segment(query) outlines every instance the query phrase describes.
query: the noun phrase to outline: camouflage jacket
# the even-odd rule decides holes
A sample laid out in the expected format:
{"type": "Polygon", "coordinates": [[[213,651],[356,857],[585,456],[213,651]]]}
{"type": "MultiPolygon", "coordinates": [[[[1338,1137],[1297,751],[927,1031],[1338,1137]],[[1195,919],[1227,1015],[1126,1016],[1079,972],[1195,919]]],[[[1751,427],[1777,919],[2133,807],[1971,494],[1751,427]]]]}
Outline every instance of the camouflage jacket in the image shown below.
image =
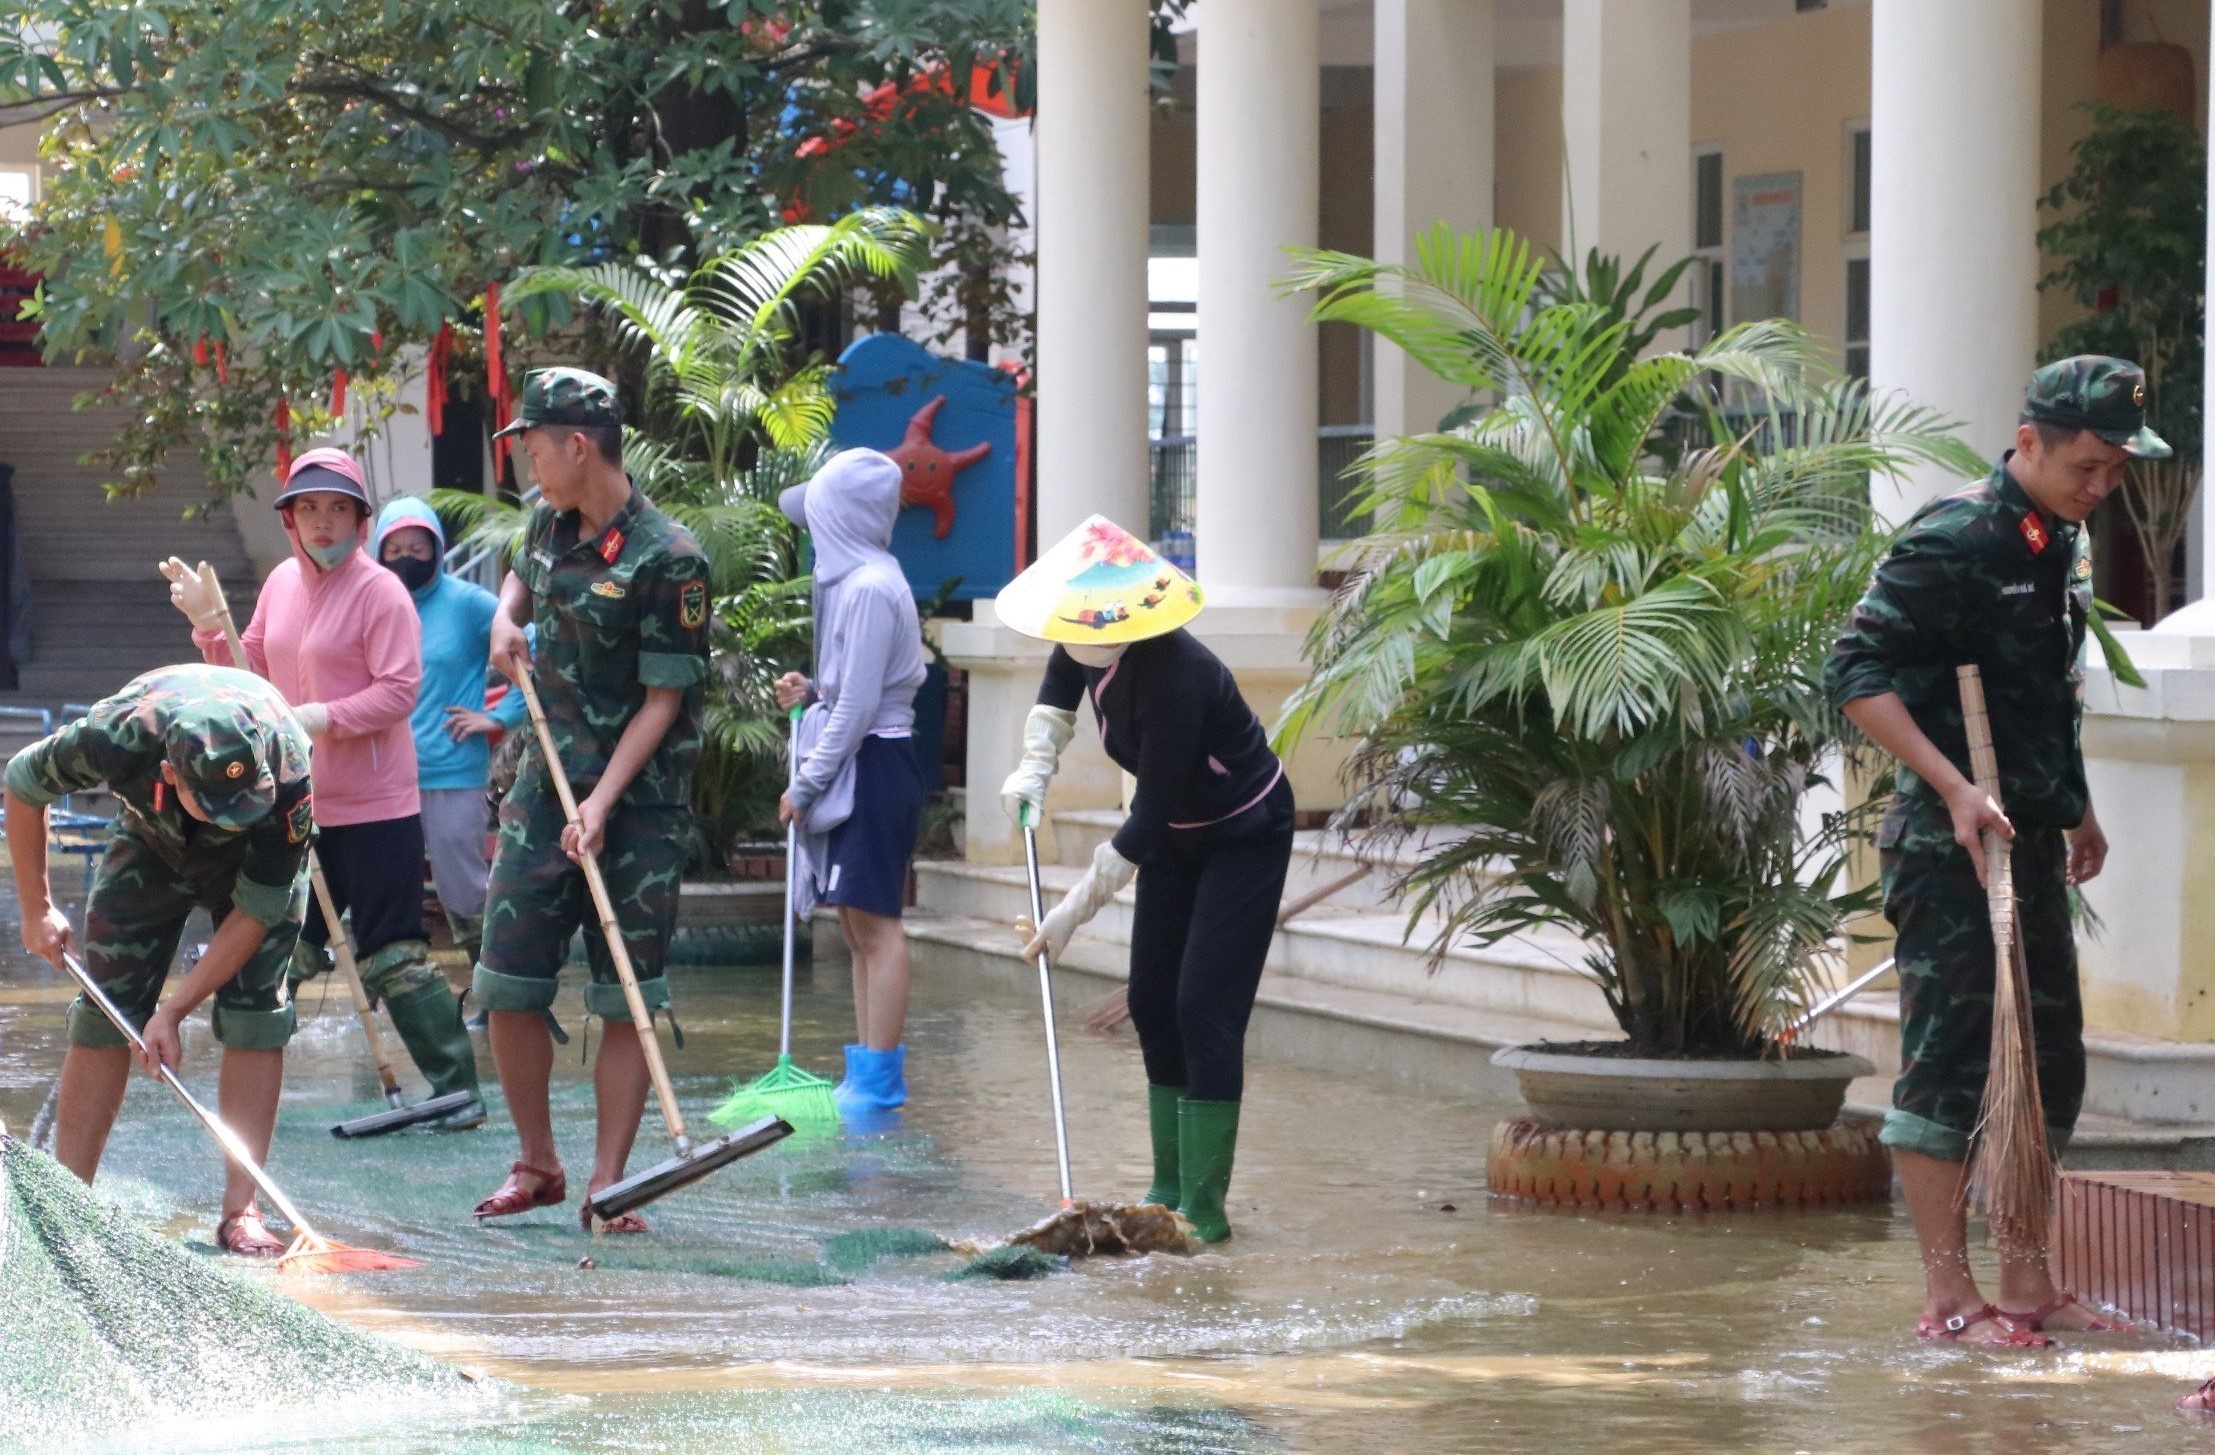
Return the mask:
{"type": "MultiPolygon", "coordinates": [[[[2046,520],[2008,473],[2005,457],[1985,481],[1927,503],[1909,522],[1882,563],[1825,665],[1825,691],[1835,707],[1890,691],[1898,694],[1921,729],[1965,774],[1971,772],[1955,667],[1972,662],[1980,668],[1994,734],[2004,810],[2021,826],[2071,829],[2081,821],[2089,803],[2080,744],[2082,655],[2091,603],[2092,573],[2088,532],[2073,523],[2046,520]]],[[[1880,847],[1952,841],[1950,818],[1937,792],[1904,765],[1899,772],[1897,801],[1879,836],[1880,847]]]]}
{"type": "MultiPolygon", "coordinates": [[[[626,789],[624,801],[635,806],[686,806],[700,746],[710,607],[709,566],[692,537],[636,490],[595,541],[578,540],[579,516],[540,506],[532,513],[515,571],[532,596],[536,634],[533,676],[566,770],[580,797],[600,778],[627,724],[643,706],[647,687],[681,689],[680,711],[643,769],[626,789]]],[[[527,747],[523,778],[540,772],[535,741],[527,747]]]]}
{"type": "Polygon", "coordinates": [[[314,836],[309,739],[274,686],[250,674],[225,667],[190,664],[157,669],[133,680],[118,693],[94,705],[86,716],[18,752],[4,770],[7,788],[25,803],[44,807],[68,794],[104,784],[120,803],[119,820],[173,868],[182,868],[189,857],[244,842],[232,902],[251,918],[270,926],[285,917],[314,836]],[[235,707],[241,733],[253,741],[276,782],[275,809],[244,830],[223,828],[188,815],[159,771],[168,754],[168,730],[175,710],[187,702],[203,707],[212,697],[235,707]]]}

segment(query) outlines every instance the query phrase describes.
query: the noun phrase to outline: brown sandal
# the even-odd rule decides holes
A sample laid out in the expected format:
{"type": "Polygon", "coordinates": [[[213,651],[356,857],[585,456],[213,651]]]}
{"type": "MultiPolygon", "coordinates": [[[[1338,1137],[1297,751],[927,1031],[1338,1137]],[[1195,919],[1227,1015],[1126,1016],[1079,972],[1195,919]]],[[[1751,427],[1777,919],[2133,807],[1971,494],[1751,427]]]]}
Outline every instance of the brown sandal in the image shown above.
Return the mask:
{"type": "Polygon", "coordinates": [[[2194,1391],[2175,1402],[2175,1408],[2186,1412],[2202,1414],[2215,1413],[2215,1378],[2211,1378],[2194,1391]]]}
{"type": "Polygon", "coordinates": [[[588,1200],[580,1210],[580,1222],[585,1232],[621,1235],[642,1235],[649,1231],[646,1222],[635,1212],[620,1213],[615,1218],[596,1220],[588,1200]]]}
{"type": "Polygon", "coordinates": [[[220,1220],[216,1230],[216,1243],[225,1251],[238,1256],[261,1258],[282,1256],[289,1245],[269,1232],[263,1224],[260,1210],[251,1202],[238,1212],[220,1220]]]}
{"type": "Polygon", "coordinates": [[[550,1171],[533,1167],[519,1161],[512,1166],[510,1176],[495,1193],[476,1206],[473,1216],[478,1219],[509,1216],[542,1207],[555,1206],[566,1201],[566,1178],[564,1169],[557,1168],[550,1171]],[[535,1177],[540,1185],[535,1191],[525,1191],[518,1180],[523,1174],[535,1177]]]}
{"type": "Polygon", "coordinates": [[[2000,1348],[2043,1349],[2052,1346],[2053,1340],[2022,1325],[2016,1317],[2005,1313],[1993,1305],[1987,1304],[1974,1311],[1953,1315],[1943,1320],[1919,1319],[1915,1332],[1918,1339],[1965,1342],[2000,1348]],[[1989,1340],[1966,1340],[1962,1337],[1976,1324],[1993,1322],[2004,1332],[2001,1338],[1989,1340]]]}
{"type": "MultiPolygon", "coordinates": [[[[2074,1305],[2082,1307],[2081,1301],[2072,1294],[2065,1292],[2032,1311],[2019,1313],[2001,1310],[2005,1318],[2022,1327],[2037,1332],[2044,1332],[2045,1322],[2065,1308],[2074,1305]]],[[[2056,1331],[2063,1333],[2103,1333],[2126,1332],[2131,1329],[2128,1323],[2093,1314],[2091,1322],[2081,1329],[2066,1329],[2056,1331]]]]}

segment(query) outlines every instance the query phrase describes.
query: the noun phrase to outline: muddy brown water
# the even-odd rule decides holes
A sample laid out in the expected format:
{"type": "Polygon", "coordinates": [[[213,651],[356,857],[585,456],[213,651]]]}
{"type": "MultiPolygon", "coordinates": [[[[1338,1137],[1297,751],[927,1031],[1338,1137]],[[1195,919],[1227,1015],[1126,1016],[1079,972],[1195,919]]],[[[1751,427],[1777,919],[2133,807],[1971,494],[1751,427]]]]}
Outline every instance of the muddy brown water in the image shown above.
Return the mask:
{"type": "MultiPolygon", "coordinates": [[[[416,1272],[280,1283],[337,1318],[491,1375],[467,1397],[423,1408],[377,1397],[238,1410],[117,1431],[89,1411],[82,1449],[359,1452],[1058,1451],[1547,1451],[1559,1449],[1988,1452],[2215,1448],[2215,1428],[2171,1413],[2170,1400],[2215,1367],[2215,1355],[2157,1335],[2075,1339],[2047,1354],[1996,1354],[1912,1341],[1918,1281],[1909,1226],[1893,1208],[1682,1218],[1567,1214],[1493,1203],[1481,1186],[1488,1128],[1515,1107],[1509,1084],[1462,1096],[1255,1057],[1232,1205],[1237,1238],[1196,1258],[1093,1262],[1033,1283],[945,1282],[952,1257],[898,1258],[842,1274],[833,1240],[852,1228],[909,1227],[962,1238],[1011,1231],[1055,1204],[1036,1003],[1005,969],[936,950],[919,958],[907,1110],[884,1128],[776,1148],[647,1209],[653,1235],[596,1251],[565,1208],[479,1229],[468,1209],[499,1182],[515,1152],[499,1114],[480,1132],[338,1142],[327,1125],[377,1105],[374,1075],[340,992],[310,987],[292,1051],[273,1174],[335,1236],[424,1258],[416,1272]]],[[[99,1186],[191,1247],[207,1243],[218,1177],[215,1156],[156,1085],[136,1078],[99,1186]]],[[[1142,1069],[1128,1031],[1109,1041],[1066,1033],[1064,1055],[1079,1193],[1128,1198],[1147,1182],[1142,1069]]],[[[671,1064],[691,1116],[774,1059],[776,999],[773,971],[682,970],[674,985],[688,1045],[671,1064]]],[[[0,1119],[27,1129],[52,1082],[66,997],[51,974],[17,954],[0,957],[0,1119]]],[[[795,1052],[802,1065],[833,1072],[850,1019],[843,964],[827,958],[802,983],[795,1052]]],[[[575,1042],[558,1056],[555,1102],[563,1152],[580,1187],[592,1145],[590,1086],[575,1042]]],[[[188,1078],[212,1096],[216,1049],[201,1020],[188,1040],[188,1078]]],[[[633,1167],[666,1152],[651,1114],[633,1167]]],[[[558,1009],[581,1041],[578,990],[568,984],[558,1009]]]]}

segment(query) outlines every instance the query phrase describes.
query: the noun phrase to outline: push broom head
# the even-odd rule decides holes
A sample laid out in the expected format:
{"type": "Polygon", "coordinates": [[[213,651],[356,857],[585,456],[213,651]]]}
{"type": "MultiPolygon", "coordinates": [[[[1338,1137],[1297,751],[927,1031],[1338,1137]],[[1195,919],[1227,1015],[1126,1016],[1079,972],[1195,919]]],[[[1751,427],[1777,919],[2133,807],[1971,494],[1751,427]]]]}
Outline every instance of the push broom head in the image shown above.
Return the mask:
{"type": "Polygon", "coordinates": [[[301,1230],[278,1262],[279,1270],[286,1273],[323,1274],[404,1270],[424,1266],[423,1261],[393,1254],[336,1243],[310,1231],[301,1230]]]}
{"type": "Polygon", "coordinates": [[[401,1106],[382,1112],[332,1125],[331,1130],[333,1136],[344,1140],[377,1136],[447,1117],[466,1108],[477,1099],[477,1093],[464,1089],[437,1096],[411,1106],[401,1106]]]}
{"type": "Polygon", "coordinates": [[[780,1119],[796,1128],[829,1127],[840,1120],[831,1082],[797,1067],[788,1055],[780,1055],[773,1070],[738,1088],[708,1116],[711,1121],[728,1128],[742,1127],[766,1118],[780,1119]]]}
{"type": "Polygon", "coordinates": [[[645,1205],[682,1188],[739,1159],[759,1151],[794,1133],[793,1125],[779,1117],[766,1117],[725,1137],[693,1149],[688,1155],[673,1158],[601,1190],[586,1200],[591,1216],[604,1221],[645,1205]]]}
{"type": "Polygon", "coordinates": [[[1163,1252],[1184,1253],[1191,1251],[1191,1227],[1177,1212],[1155,1204],[1131,1205],[1076,1201],[1010,1238],[1007,1245],[1028,1247],[1047,1254],[1071,1258],[1088,1256],[1163,1252]]]}

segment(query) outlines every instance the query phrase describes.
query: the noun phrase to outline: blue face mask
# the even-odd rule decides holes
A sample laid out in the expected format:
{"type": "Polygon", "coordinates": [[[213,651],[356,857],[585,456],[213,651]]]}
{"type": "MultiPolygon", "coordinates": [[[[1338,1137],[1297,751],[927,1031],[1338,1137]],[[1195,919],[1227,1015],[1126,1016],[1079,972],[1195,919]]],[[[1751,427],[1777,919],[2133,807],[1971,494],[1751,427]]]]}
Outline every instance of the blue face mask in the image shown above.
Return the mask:
{"type": "Polygon", "coordinates": [[[315,563],[327,572],[335,569],[355,550],[359,543],[357,536],[347,535],[327,546],[319,547],[302,540],[302,547],[315,563]]]}

